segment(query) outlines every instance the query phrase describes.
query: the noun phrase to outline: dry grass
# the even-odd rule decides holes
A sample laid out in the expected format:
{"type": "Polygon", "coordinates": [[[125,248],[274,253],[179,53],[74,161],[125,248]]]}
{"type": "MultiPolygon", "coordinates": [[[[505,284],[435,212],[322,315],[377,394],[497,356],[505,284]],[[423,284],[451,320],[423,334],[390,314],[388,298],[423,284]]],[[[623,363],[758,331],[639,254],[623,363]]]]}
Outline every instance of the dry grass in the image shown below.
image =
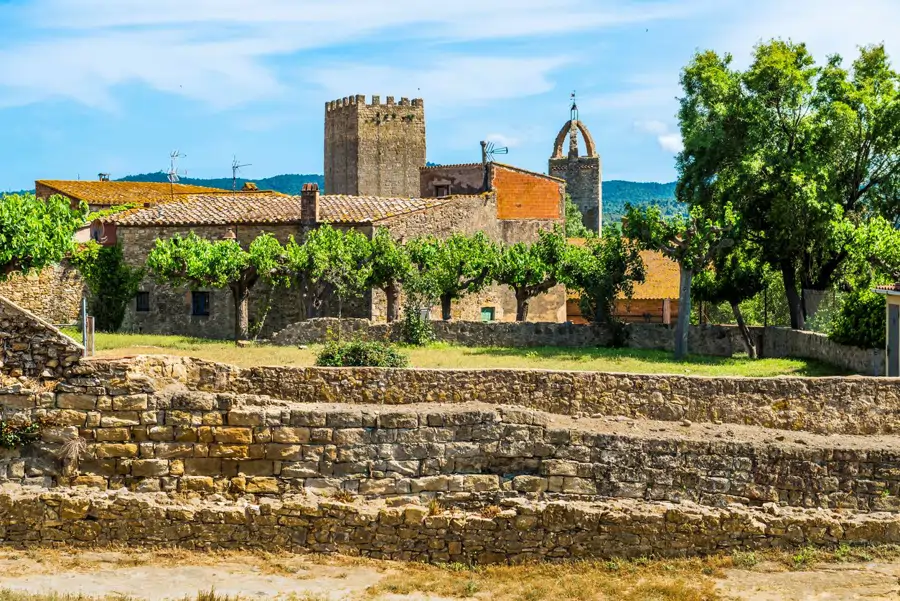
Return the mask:
{"type": "MultiPolygon", "coordinates": [[[[328,555],[227,551],[210,553],[176,549],[150,550],[118,548],[92,552],[54,549],[37,549],[22,551],[0,551],[0,568],[8,576],[85,571],[142,566],[239,565],[253,571],[304,580],[321,577],[323,568],[340,572],[330,578],[341,578],[360,568],[377,571],[382,578],[360,595],[347,597],[346,601],[377,601],[395,595],[431,595],[443,598],[514,601],[726,601],[715,585],[728,568],[759,572],[760,582],[765,582],[767,573],[786,570],[805,571],[823,568],[825,564],[895,560],[900,558],[900,546],[841,546],[830,550],[806,548],[788,551],[748,552],[689,559],[646,559],[529,564],[514,566],[468,566],[460,564],[436,565],[371,560],[364,558],[328,555]]],[[[96,601],[90,598],[72,595],[40,595],[0,590],[0,601],[96,601]]],[[[238,601],[210,590],[180,601],[238,601]]],[[[325,601],[327,597],[314,594],[292,598],[288,601],[325,601]]],[[[240,601],[252,601],[253,597],[245,597],[240,601]]],[[[120,596],[115,601],[130,601],[120,596]]]]}
{"type": "Polygon", "coordinates": [[[505,601],[718,601],[723,598],[716,592],[714,576],[719,574],[720,567],[729,565],[726,558],[708,560],[644,561],[594,561],[506,566],[469,567],[453,564],[441,567],[418,564],[410,564],[387,576],[367,591],[370,598],[375,599],[384,594],[410,595],[422,593],[462,599],[471,598],[505,601]]]}
{"type": "MultiPolygon", "coordinates": [[[[693,356],[682,362],[676,362],[668,352],[651,350],[599,348],[573,349],[553,347],[521,348],[503,348],[463,347],[435,343],[427,348],[404,348],[413,367],[440,368],[511,368],[622,372],[631,373],[769,377],[781,375],[821,376],[841,374],[839,370],[818,362],[799,359],[769,359],[751,360],[741,357],[729,358],[693,356]]],[[[319,345],[304,348],[255,345],[239,348],[229,341],[217,341],[176,336],[97,333],[95,343],[97,355],[103,357],[120,357],[144,354],[165,354],[189,356],[247,367],[266,365],[310,366],[314,364],[319,345]]]]}

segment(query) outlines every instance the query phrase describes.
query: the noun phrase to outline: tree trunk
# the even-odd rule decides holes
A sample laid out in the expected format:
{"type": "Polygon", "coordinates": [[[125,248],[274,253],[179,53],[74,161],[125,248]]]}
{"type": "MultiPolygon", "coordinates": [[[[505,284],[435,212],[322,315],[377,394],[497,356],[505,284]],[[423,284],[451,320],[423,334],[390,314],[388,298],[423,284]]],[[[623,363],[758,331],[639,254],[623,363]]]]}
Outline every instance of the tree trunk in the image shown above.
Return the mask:
{"type": "Polygon", "coordinates": [[[397,284],[392,282],[385,289],[387,301],[387,319],[388,323],[397,321],[399,316],[398,305],[398,290],[397,284]]]}
{"type": "Polygon", "coordinates": [[[731,302],[731,306],[739,329],[741,333],[748,355],[752,359],[756,359],[758,356],[757,349],[752,338],[750,331],[744,320],[738,303],[731,302]]]}
{"type": "Polygon", "coordinates": [[[449,295],[442,295],[441,298],[442,318],[444,321],[448,321],[452,319],[451,309],[452,305],[452,297],[449,295]]]}
{"type": "Polygon", "coordinates": [[[683,360],[688,354],[688,339],[690,323],[691,307],[691,285],[694,272],[690,269],[680,266],[679,310],[675,333],[675,360],[683,360]]]}
{"type": "Polygon", "coordinates": [[[516,298],[517,307],[516,312],[516,322],[524,322],[527,318],[530,298],[522,292],[516,291],[516,298]]]}
{"type": "Polygon", "coordinates": [[[790,314],[791,328],[797,330],[805,330],[805,321],[803,315],[802,300],[797,290],[796,275],[793,266],[790,261],[782,261],[781,266],[787,301],[790,314]]]}
{"type": "Polygon", "coordinates": [[[231,286],[233,295],[235,315],[235,342],[249,339],[249,313],[248,309],[249,289],[242,283],[238,283],[231,286]]]}

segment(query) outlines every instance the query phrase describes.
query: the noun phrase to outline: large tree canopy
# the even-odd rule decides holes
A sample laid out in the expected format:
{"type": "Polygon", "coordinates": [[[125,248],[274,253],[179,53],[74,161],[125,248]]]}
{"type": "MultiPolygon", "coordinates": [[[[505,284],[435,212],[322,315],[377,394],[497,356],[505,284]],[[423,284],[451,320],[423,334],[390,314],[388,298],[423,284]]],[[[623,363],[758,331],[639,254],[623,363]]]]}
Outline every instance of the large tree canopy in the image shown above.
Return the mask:
{"type": "Polygon", "coordinates": [[[682,74],[683,97],[678,115],[685,147],[676,160],[679,173],[678,198],[715,216],[725,201],[731,202],[763,262],[782,273],[793,327],[802,329],[816,306],[815,295],[833,285],[850,253],[857,225],[877,211],[894,220],[900,217],[896,191],[900,188],[900,78],[890,65],[882,45],[863,48],[849,70],[842,67],[841,57],[829,57],[825,66],[819,68],[804,45],[777,40],[756,46],[752,64],[745,72],[732,68],[732,57],[708,51],[697,54],[682,74]]]}
{"type": "Polygon", "coordinates": [[[37,199],[33,193],[0,195],[0,279],[4,279],[12,273],[29,273],[59,262],[75,248],[74,232],[85,224],[87,208],[83,203],[74,209],[69,199],[59,195],[52,196],[45,200],[37,199]]]}

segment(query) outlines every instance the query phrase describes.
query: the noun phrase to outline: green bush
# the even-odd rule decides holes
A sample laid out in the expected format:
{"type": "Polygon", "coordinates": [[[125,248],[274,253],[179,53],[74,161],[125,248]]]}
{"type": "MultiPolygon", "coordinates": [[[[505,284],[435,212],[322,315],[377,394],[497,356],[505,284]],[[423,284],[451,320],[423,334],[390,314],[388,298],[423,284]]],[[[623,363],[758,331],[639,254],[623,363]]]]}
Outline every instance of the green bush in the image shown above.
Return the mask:
{"type": "Polygon", "coordinates": [[[847,294],[839,310],[832,321],[829,338],[836,343],[855,346],[863,348],[884,348],[886,323],[885,310],[885,298],[881,295],[865,289],[847,294]]]}
{"type": "Polygon", "coordinates": [[[373,341],[359,341],[345,342],[329,341],[317,356],[316,365],[331,367],[378,367],[399,368],[408,366],[408,358],[391,345],[386,343],[373,341]]]}
{"type": "Polygon", "coordinates": [[[430,320],[422,315],[422,310],[416,306],[406,305],[403,311],[403,316],[400,325],[399,338],[405,344],[416,346],[425,346],[435,340],[435,335],[430,320]]]}
{"type": "Polygon", "coordinates": [[[124,261],[121,245],[101,246],[93,242],[89,242],[71,257],[71,261],[80,272],[90,292],[89,310],[96,320],[96,330],[104,332],[117,332],[122,325],[128,304],[134,299],[144,275],[143,269],[131,267],[124,261]]]}

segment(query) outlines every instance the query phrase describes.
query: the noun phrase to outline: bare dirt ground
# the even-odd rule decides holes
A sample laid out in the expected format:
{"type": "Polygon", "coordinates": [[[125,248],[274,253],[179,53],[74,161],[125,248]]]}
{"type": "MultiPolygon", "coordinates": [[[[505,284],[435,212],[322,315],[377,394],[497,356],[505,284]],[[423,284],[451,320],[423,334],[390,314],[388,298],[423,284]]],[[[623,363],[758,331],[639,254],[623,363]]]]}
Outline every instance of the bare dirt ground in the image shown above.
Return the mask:
{"type": "Polygon", "coordinates": [[[217,598],[276,599],[291,601],[453,601],[467,599],[525,601],[547,599],[681,601],[788,601],[897,600],[900,595],[900,558],[864,562],[822,562],[803,569],[787,569],[782,561],[766,560],[746,569],[729,568],[730,559],[692,560],[645,562],[632,567],[615,567],[609,562],[573,568],[583,580],[575,580],[575,586],[560,586],[561,581],[571,581],[573,567],[547,566],[504,567],[474,575],[469,571],[350,558],[303,555],[121,550],[80,552],[42,549],[25,551],[0,550],[0,590],[11,595],[81,596],[102,599],[193,599],[213,589],[217,598]],[[587,573],[597,569],[599,576],[587,573]]]}

